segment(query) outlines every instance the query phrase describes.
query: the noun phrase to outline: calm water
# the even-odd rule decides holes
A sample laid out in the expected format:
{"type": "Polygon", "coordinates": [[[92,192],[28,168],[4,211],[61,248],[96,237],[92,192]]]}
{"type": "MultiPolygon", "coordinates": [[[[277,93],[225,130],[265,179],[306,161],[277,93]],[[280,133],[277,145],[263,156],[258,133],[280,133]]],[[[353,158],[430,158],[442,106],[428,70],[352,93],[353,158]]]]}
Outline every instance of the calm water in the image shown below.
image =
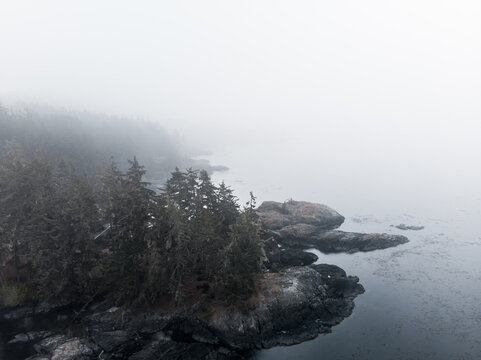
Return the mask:
{"type": "Polygon", "coordinates": [[[254,191],[260,202],[266,200],[284,201],[291,198],[328,204],[347,218],[341,230],[367,232],[382,232],[407,235],[411,242],[394,248],[366,253],[325,255],[318,252],[319,262],[335,264],[345,269],[348,274],[358,276],[367,291],[355,299],[354,313],[329,333],[304,343],[288,347],[278,347],[258,352],[256,358],[260,360],[281,359],[481,359],[481,201],[479,193],[460,181],[457,186],[455,176],[433,180],[435,171],[417,173],[388,161],[381,167],[376,168],[379,164],[370,164],[362,171],[349,160],[343,161],[342,156],[325,162],[310,146],[300,153],[292,154],[280,145],[268,152],[263,148],[256,150],[234,150],[212,158],[216,162],[228,164],[231,168],[227,173],[214,174],[214,180],[231,184],[241,199],[245,200],[250,190],[254,191]],[[391,227],[401,223],[426,226],[422,231],[404,231],[391,227]],[[312,164],[314,158],[321,165],[312,164]],[[332,165],[339,159],[340,164],[332,165]]]}
{"type": "MultiPolygon", "coordinates": [[[[257,359],[311,359],[319,357],[330,359],[481,359],[481,353],[481,237],[466,235],[452,223],[438,220],[420,219],[414,223],[423,223],[427,229],[417,232],[403,232],[410,237],[410,243],[392,249],[349,255],[324,255],[318,252],[319,261],[339,265],[349,273],[358,275],[367,292],[356,299],[353,315],[334,328],[332,334],[322,335],[314,340],[296,346],[275,348],[259,352],[257,359]]],[[[394,224],[413,222],[408,215],[379,220],[371,218],[361,225],[350,221],[342,228],[353,231],[403,233],[388,226],[394,224]]]]}

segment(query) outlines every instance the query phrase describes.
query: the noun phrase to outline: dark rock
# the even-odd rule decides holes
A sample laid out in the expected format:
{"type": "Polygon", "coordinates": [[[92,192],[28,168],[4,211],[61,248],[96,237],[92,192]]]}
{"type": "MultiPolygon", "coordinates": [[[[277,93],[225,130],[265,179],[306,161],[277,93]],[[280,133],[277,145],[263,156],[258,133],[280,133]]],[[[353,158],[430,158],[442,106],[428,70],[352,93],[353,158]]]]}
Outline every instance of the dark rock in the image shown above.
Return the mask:
{"type": "Polygon", "coordinates": [[[315,262],[318,258],[315,254],[303,251],[299,249],[283,249],[274,238],[270,238],[264,242],[264,248],[268,261],[266,264],[267,268],[272,271],[278,271],[283,268],[295,266],[304,266],[309,265],[315,262]]]}
{"type": "Polygon", "coordinates": [[[131,353],[131,349],[138,347],[137,343],[138,341],[137,336],[133,334],[123,330],[115,330],[117,331],[105,332],[101,332],[93,336],[92,335],[92,340],[103,350],[108,353],[131,353]]]}
{"type": "Polygon", "coordinates": [[[313,264],[314,262],[318,260],[318,256],[312,253],[297,249],[289,249],[281,251],[280,258],[280,265],[283,267],[300,266],[304,266],[313,264]]]}
{"type": "Polygon", "coordinates": [[[99,349],[92,343],[85,339],[73,338],[69,338],[63,335],[56,335],[47,338],[35,345],[35,349],[40,354],[33,358],[37,359],[45,355],[49,360],[88,360],[96,358],[99,349]]]}
{"type": "Polygon", "coordinates": [[[336,265],[324,264],[311,265],[311,267],[321,275],[327,286],[327,292],[331,297],[348,298],[352,298],[365,291],[362,285],[358,283],[359,279],[354,276],[347,276],[344,270],[336,265]]]}
{"type": "Polygon", "coordinates": [[[167,360],[182,359],[187,360],[204,359],[208,360],[239,359],[243,359],[240,355],[226,348],[221,347],[221,348],[206,344],[200,343],[186,343],[170,341],[154,341],[146,346],[141,350],[130,357],[129,360],[156,360],[160,359],[167,360]]]}
{"type": "Polygon", "coordinates": [[[50,306],[44,305],[38,305],[32,304],[34,305],[27,305],[18,307],[10,308],[4,308],[2,312],[3,312],[3,317],[8,320],[19,319],[30,317],[37,315],[51,313],[63,310],[69,307],[71,304],[58,304],[50,306]]]}
{"type": "Polygon", "coordinates": [[[305,248],[315,248],[325,253],[337,253],[341,252],[354,253],[360,251],[370,251],[392,247],[409,242],[406,237],[401,235],[381,234],[373,234],[355,233],[339,231],[327,231],[322,232],[317,235],[306,238],[286,237],[279,240],[282,245],[286,247],[305,248]]]}
{"type": "Polygon", "coordinates": [[[95,352],[91,345],[86,341],[82,339],[73,338],[75,339],[70,339],[56,348],[52,354],[51,360],[88,360],[94,358],[95,352]]]}
{"type": "MultiPolygon", "coordinates": [[[[399,235],[351,233],[331,230],[343,224],[344,218],[335,211],[324,205],[290,200],[284,203],[269,201],[263,203],[257,210],[264,227],[262,235],[264,239],[272,238],[277,243],[287,250],[283,260],[281,254],[273,245],[266,241],[266,255],[274,269],[287,266],[307,264],[308,259],[299,260],[300,253],[287,253],[288,249],[297,248],[305,249],[313,247],[326,253],[344,252],[353,253],[359,251],[369,251],[391,247],[408,242],[407,238],[399,235]]],[[[413,230],[417,227],[405,227],[413,230]]]]}
{"type": "Polygon", "coordinates": [[[266,265],[269,268],[276,267],[277,269],[277,265],[280,264],[281,248],[277,241],[272,237],[264,239],[264,249],[267,260],[266,265]]]}
{"type": "Polygon", "coordinates": [[[10,344],[26,342],[28,342],[31,340],[29,336],[27,334],[23,333],[19,334],[18,334],[12,339],[8,342],[10,344]]]}
{"type": "Polygon", "coordinates": [[[34,345],[36,352],[41,353],[52,354],[55,349],[60,345],[64,343],[68,340],[68,337],[64,335],[53,335],[55,336],[48,337],[44,339],[38,343],[34,345]]]}
{"type": "Polygon", "coordinates": [[[404,224],[400,224],[396,226],[395,227],[401,230],[423,230],[424,228],[424,226],[409,226],[404,224]]]}
{"type": "MultiPolygon", "coordinates": [[[[281,345],[290,345],[314,338],[320,333],[328,332],[332,326],[340,322],[352,312],[354,305],[353,299],[365,290],[358,283],[358,278],[349,276],[340,268],[334,265],[320,265],[294,267],[275,273],[265,273],[259,281],[259,291],[254,297],[241,305],[226,307],[221,303],[209,302],[209,297],[204,297],[192,306],[181,308],[167,314],[136,312],[122,308],[112,309],[105,306],[103,311],[81,317],[81,322],[85,327],[89,337],[82,339],[68,337],[64,335],[49,336],[35,345],[38,355],[52,360],[123,359],[145,360],[154,359],[219,359],[242,358],[244,351],[281,345]]],[[[293,254],[299,253],[308,254],[296,249],[293,254]]],[[[287,253],[291,250],[281,251],[287,253]]]]}
{"type": "Polygon", "coordinates": [[[37,340],[52,336],[55,333],[51,331],[39,331],[35,332],[32,332],[17,334],[13,339],[8,342],[10,344],[26,342],[34,341],[37,340]]]}
{"type": "Polygon", "coordinates": [[[118,330],[123,330],[128,323],[132,321],[131,311],[124,309],[117,308],[114,312],[110,309],[103,311],[98,312],[84,316],[81,320],[83,324],[89,327],[92,331],[97,332],[106,332],[118,330]]]}
{"type": "MultiPolygon", "coordinates": [[[[338,228],[343,222],[345,218],[332,209],[325,205],[318,204],[307,202],[291,200],[283,203],[271,201],[267,201],[262,203],[257,210],[257,212],[262,222],[267,229],[278,230],[288,225],[299,224],[311,225],[318,229],[328,230],[338,228]]],[[[306,231],[312,230],[312,228],[306,227],[306,231]]]]}
{"type": "Polygon", "coordinates": [[[221,342],[213,330],[208,327],[205,322],[195,316],[185,317],[183,314],[172,318],[164,330],[169,334],[172,340],[180,342],[200,342],[208,344],[216,345],[221,342]]]}
{"type": "Polygon", "coordinates": [[[290,345],[314,338],[321,332],[329,331],[330,326],[338,323],[352,312],[354,306],[353,298],[364,291],[355,277],[347,277],[342,273],[330,279],[330,274],[324,274],[320,268],[302,267],[294,267],[280,273],[266,274],[262,284],[262,289],[257,296],[257,301],[251,304],[251,309],[242,311],[238,308],[231,308],[219,311],[208,321],[208,325],[217,331],[222,342],[226,343],[230,348],[239,349],[270,347],[277,345],[290,345]]]}
{"type": "Polygon", "coordinates": [[[324,230],[317,227],[313,225],[303,224],[296,224],[292,225],[288,225],[277,231],[281,238],[308,238],[316,235],[320,233],[324,230]]]}

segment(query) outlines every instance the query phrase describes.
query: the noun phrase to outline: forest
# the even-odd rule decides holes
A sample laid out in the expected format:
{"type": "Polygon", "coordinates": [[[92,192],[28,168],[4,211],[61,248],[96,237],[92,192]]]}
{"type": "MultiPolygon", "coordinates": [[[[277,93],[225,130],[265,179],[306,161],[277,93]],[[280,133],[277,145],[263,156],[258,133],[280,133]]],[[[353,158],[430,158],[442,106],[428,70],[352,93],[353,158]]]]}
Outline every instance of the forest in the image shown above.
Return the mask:
{"type": "MultiPolygon", "coordinates": [[[[91,146],[93,140],[84,142],[78,133],[67,131],[60,138],[56,127],[23,118],[23,124],[4,111],[0,116],[1,133],[0,148],[0,300],[6,305],[18,305],[29,301],[49,303],[80,303],[101,296],[120,304],[157,305],[163,303],[179,304],[189,302],[205,294],[221,302],[230,303],[247,298],[255,292],[255,275],[262,271],[263,253],[259,222],[254,210],[255,197],[241,209],[231,189],[223,183],[215,186],[206,170],[174,170],[159,189],[145,180],[146,169],[135,157],[121,164],[105,155],[115,148],[102,144],[102,151],[94,151],[91,146]],[[79,147],[75,151],[68,144],[79,147]],[[57,151],[63,147],[70,151],[57,151]]],[[[122,148],[121,139],[109,139],[117,150],[122,148]]],[[[165,153],[173,149],[170,145],[164,147],[165,153]]]]}

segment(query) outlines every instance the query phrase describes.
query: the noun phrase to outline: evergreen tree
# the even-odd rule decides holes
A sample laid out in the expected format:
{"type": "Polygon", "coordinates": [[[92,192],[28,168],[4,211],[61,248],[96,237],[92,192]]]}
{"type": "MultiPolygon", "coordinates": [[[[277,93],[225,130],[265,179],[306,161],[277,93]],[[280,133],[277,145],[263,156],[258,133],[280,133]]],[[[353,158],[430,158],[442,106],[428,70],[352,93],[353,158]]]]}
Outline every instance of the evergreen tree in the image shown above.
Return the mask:
{"type": "Polygon", "coordinates": [[[255,275],[261,272],[262,268],[263,250],[261,239],[259,235],[260,229],[260,224],[255,213],[255,198],[251,192],[251,197],[244,210],[237,218],[236,223],[232,226],[230,236],[230,241],[224,252],[224,265],[222,275],[222,279],[224,290],[224,297],[230,301],[235,301],[239,299],[245,299],[255,292],[255,275]]]}
{"type": "Polygon", "coordinates": [[[130,167],[126,174],[121,173],[113,163],[109,164],[102,179],[105,211],[111,227],[110,236],[110,247],[112,254],[109,259],[107,267],[112,291],[118,294],[118,299],[135,299],[139,295],[147,268],[146,262],[147,242],[146,234],[152,225],[150,213],[153,201],[154,193],[149,187],[149,183],[142,181],[145,171],[135,158],[130,163],[130,167]]]}
{"type": "Polygon", "coordinates": [[[62,161],[53,165],[37,154],[26,153],[13,144],[0,144],[4,151],[0,152],[0,287],[7,279],[26,285],[32,298],[44,301],[63,299],[69,301],[90,297],[100,292],[123,302],[130,301],[155,303],[161,299],[170,299],[180,304],[186,296],[194,296],[197,286],[228,301],[248,298],[255,290],[255,278],[261,270],[262,244],[259,235],[260,224],[255,209],[255,198],[253,194],[241,213],[231,189],[222,182],[218,187],[213,184],[207,172],[189,169],[184,172],[175,169],[161,194],[156,194],[144,180],[145,170],[134,157],[127,172],[120,171],[113,160],[105,166],[100,179],[100,190],[95,194],[85,174],[78,175],[72,166],[62,161]],[[101,228],[100,221],[107,224],[106,236],[93,238],[101,228]],[[92,275],[99,264],[103,270],[92,275]],[[7,276],[6,269],[13,269],[7,276]]]}
{"type": "Polygon", "coordinates": [[[2,242],[9,251],[2,253],[3,263],[13,265],[15,276],[17,281],[23,280],[28,281],[32,280],[36,275],[32,268],[32,261],[36,260],[36,256],[41,249],[45,239],[45,233],[48,229],[46,220],[49,219],[47,202],[52,192],[51,176],[52,167],[37,156],[32,159],[25,159],[17,148],[10,147],[6,156],[2,156],[2,172],[0,188],[2,193],[0,211],[2,221],[1,230],[1,236],[2,242]]]}
{"type": "Polygon", "coordinates": [[[239,214],[239,206],[237,203],[237,198],[233,195],[233,191],[222,182],[216,190],[217,204],[215,212],[219,220],[219,232],[224,238],[228,236],[230,230],[230,226],[234,224],[236,219],[239,214]]]}

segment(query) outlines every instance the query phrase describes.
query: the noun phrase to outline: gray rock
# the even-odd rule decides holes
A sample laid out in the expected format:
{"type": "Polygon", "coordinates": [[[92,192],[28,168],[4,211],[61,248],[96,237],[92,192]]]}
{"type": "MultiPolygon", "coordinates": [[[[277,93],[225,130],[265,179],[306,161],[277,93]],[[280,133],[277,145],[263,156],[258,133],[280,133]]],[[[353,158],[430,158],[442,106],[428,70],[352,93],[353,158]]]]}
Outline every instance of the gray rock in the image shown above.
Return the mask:
{"type": "Polygon", "coordinates": [[[155,341],[150,343],[141,350],[130,357],[129,360],[156,360],[160,359],[167,360],[175,360],[179,359],[188,360],[194,360],[198,359],[213,360],[236,359],[243,359],[240,355],[226,348],[221,348],[206,344],[200,343],[187,343],[168,341],[155,341]]]}
{"type": "Polygon", "coordinates": [[[424,226],[409,226],[404,224],[400,224],[396,226],[395,227],[401,230],[423,230],[424,228],[424,226]]]}
{"type": "Polygon", "coordinates": [[[274,271],[278,271],[284,268],[295,266],[304,266],[309,265],[315,262],[318,258],[315,254],[306,252],[302,250],[298,249],[283,249],[274,238],[268,238],[264,244],[264,248],[268,262],[265,264],[269,270],[274,271]]]}
{"type": "MultiPolygon", "coordinates": [[[[257,212],[262,222],[267,229],[278,230],[288,225],[301,224],[314,226],[317,229],[329,230],[339,227],[344,221],[344,217],[332,209],[325,205],[317,204],[308,202],[291,200],[283,203],[272,201],[267,201],[262,203],[257,210],[257,212]]],[[[305,231],[309,231],[313,229],[312,227],[305,227],[305,231]]]]}
{"type": "MultiPolygon", "coordinates": [[[[290,345],[314,338],[321,332],[327,332],[333,325],[338,323],[352,312],[354,306],[353,298],[364,291],[355,277],[346,277],[342,271],[329,279],[325,269],[313,267],[294,267],[280,273],[265,274],[262,284],[262,289],[248,311],[232,307],[216,313],[207,324],[221,334],[220,339],[234,349],[244,349],[270,347],[278,345],[290,345]]],[[[334,274],[332,267],[327,270],[334,274]]]]}
{"type": "Polygon", "coordinates": [[[52,354],[55,349],[60,345],[64,343],[70,339],[67,336],[63,335],[53,335],[55,336],[48,337],[44,339],[38,343],[34,345],[35,350],[39,353],[50,354],[52,354]]]}
{"type": "Polygon", "coordinates": [[[107,307],[101,312],[85,316],[82,320],[89,335],[88,339],[71,338],[63,335],[49,336],[35,345],[39,357],[44,357],[50,360],[119,359],[149,360],[158,359],[218,359],[241,358],[244,351],[281,345],[290,345],[314,338],[320,333],[329,332],[331,327],[350,315],[354,307],[354,298],[364,291],[357,277],[350,277],[340,268],[334,265],[317,265],[288,268],[277,273],[265,273],[259,280],[259,292],[247,302],[227,307],[221,303],[212,301],[206,296],[196,304],[166,314],[142,313],[127,310],[123,307],[115,312],[109,312],[107,307]]]}
{"type": "Polygon", "coordinates": [[[123,352],[124,349],[133,345],[132,343],[135,342],[134,336],[126,331],[122,330],[118,330],[114,331],[108,332],[103,332],[96,334],[92,337],[93,341],[103,350],[106,352],[123,352]]]}
{"type": "Polygon", "coordinates": [[[379,234],[375,233],[371,234],[336,231],[325,231],[310,237],[305,237],[285,236],[278,239],[279,243],[288,248],[315,248],[325,253],[337,253],[342,252],[353,253],[361,251],[370,251],[392,247],[409,242],[407,237],[401,235],[383,234],[379,234]]]}
{"type": "Polygon", "coordinates": [[[74,338],[67,341],[61,344],[55,348],[52,354],[51,360],[87,360],[92,359],[95,353],[94,351],[85,340],[74,338]]]}
{"type": "Polygon", "coordinates": [[[318,260],[318,256],[312,253],[303,251],[298,249],[290,249],[283,251],[281,251],[280,256],[280,265],[283,267],[301,266],[305,266],[313,264],[314,262],[318,260]]]}
{"type": "Polygon", "coordinates": [[[35,345],[35,349],[39,354],[35,357],[31,357],[37,359],[40,357],[44,356],[51,360],[87,360],[95,358],[98,351],[96,346],[85,339],[73,338],[69,338],[63,335],[56,335],[44,339],[39,343],[35,345]]]}
{"type": "Polygon", "coordinates": [[[30,340],[29,336],[27,334],[23,333],[19,334],[17,334],[13,339],[8,342],[10,344],[26,342],[29,342],[30,340]]]}
{"type": "MultiPolygon", "coordinates": [[[[285,266],[294,265],[304,265],[308,263],[299,261],[299,253],[293,253],[292,249],[296,248],[300,249],[315,248],[325,253],[369,251],[391,247],[408,242],[406,237],[399,235],[352,233],[332,230],[342,224],[345,218],[325,205],[290,200],[284,203],[269,201],[263,203],[257,210],[264,227],[264,238],[272,237],[276,242],[286,249],[284,257],[285,266]],[[292,262],[295,257],[297,262],[292,262]]],[[[271,263],[277,263],[282,264],[280,253],[273,248],[267,241],[266,254],[271,263]]],[[[414,227],[405,227],[410,229],[414,227]]]]}
{"type": "Polygon", "coordinates": [[[338,298],[340,299],[345,298],[354,298],[359,294],[364,292],[364,288],[357,282],[359,281],[358,277],[352,276],[347,276],[344,270],[336,265],[326,264],[311,265],[311,267],[321,275],[326,284],[326,289],[327,293],[331,299],[338,298]]]}
{"type": "Polygon", "coordinates": [[[51,331],[39,331],[35,332],[32,332],[17,334],[13,339],[8,342],[10,344],[26,342],[34,341],[37,340],[52,336],[55,333],[51,331]]]}

